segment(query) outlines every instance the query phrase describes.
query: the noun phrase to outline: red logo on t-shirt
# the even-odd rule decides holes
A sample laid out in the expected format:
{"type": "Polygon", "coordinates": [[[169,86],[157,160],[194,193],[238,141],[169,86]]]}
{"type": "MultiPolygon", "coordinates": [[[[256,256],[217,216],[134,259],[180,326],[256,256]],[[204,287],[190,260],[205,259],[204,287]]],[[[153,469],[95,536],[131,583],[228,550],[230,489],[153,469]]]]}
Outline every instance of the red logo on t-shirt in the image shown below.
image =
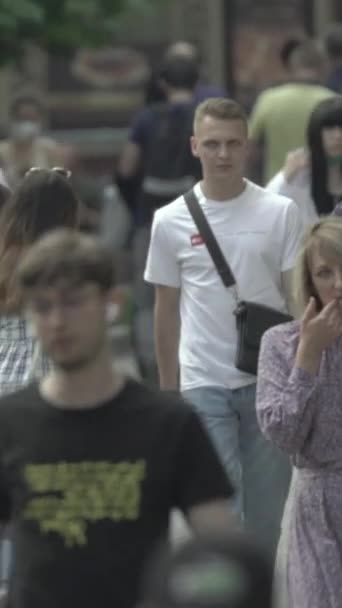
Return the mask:
{"type": "Polygon", "coordinates": [[[191,236],[191,245],[194,246],[198,246],[204,244],[204,242],[202,237],[200,234],[196,234],[191,236]]]}

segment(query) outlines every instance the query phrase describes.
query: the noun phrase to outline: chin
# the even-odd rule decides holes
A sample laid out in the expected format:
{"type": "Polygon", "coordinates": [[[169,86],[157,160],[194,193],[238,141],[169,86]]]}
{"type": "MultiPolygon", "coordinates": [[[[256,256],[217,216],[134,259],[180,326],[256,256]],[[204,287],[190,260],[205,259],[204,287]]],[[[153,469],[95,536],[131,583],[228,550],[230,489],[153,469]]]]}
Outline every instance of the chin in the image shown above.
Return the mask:
{"type": "Polygon", "coordinates": [[[56,368],[62,371],[69,372],[80,371],[84,368],[89,364],[89,358],[81,357],[66,359],[52,360],[56,368]]]}

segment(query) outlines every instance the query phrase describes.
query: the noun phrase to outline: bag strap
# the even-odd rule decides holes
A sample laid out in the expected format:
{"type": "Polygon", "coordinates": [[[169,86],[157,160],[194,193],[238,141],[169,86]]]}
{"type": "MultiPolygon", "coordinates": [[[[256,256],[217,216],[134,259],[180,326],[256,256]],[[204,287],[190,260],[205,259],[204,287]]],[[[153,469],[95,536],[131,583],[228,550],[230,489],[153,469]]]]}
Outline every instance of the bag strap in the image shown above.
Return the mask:
{"type": "Polygon", "coordinates": [[[202,209],[193,188],[184,195],[184,197],[187,207],[193,219],[213,261],[217,271],[223,283],[228,288],[237,283],[227,261],[224,256],[202,209]]]}

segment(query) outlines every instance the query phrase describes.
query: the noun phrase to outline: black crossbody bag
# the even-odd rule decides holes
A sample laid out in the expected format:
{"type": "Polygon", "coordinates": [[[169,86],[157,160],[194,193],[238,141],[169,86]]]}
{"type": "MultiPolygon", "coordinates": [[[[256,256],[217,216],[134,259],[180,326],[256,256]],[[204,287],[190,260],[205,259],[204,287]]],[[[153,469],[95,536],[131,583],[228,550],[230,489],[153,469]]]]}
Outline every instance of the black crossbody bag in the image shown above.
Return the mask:
{"type": "MultiPolygon", "coordinates": [[[[261,338],[265,331],[273,326],[293,320],[291,316],[262,304],[237,299],[237,306],[234,312],[236,319],[238,339],[235,361],[236,368],[244,372],[256,375],[261,338]]],[[[229,288],[237,285],[235,278],[217,242],[210,226],[193,190],[193,189],[184,195],[185,201],[189,211],[206,246],[218,273],[225,287],[229,288]]]]}

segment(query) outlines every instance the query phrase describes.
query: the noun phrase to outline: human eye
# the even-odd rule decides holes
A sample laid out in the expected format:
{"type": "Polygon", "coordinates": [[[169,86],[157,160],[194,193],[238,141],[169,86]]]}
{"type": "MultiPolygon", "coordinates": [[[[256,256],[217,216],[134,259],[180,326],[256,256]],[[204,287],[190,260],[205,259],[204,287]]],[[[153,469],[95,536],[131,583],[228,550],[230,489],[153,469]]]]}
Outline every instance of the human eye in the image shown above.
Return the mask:
{"type": "Polygon", "coordinates": [[[32,311],[40,315],[44,315],[48,314],[51,308],[51,302],[47,300],[43,299],[37,299],[39,300],[35,300],[31,303],[31,307],[32,311]]]}
{"type": "Polygon", "coordinates": [[[209,149],[216,149],[218,146],[218,142],[214,140],[208,140],[205,142],[205,146],[209,149]]]}
{"type": "Polygon", "coordinates": [[[316,272],[316,276],[320,278],[328,278],[332,275],[332,271],[330,268],[326,267],[323,267],[317,270],[319,271],[316,272]]]}
{"type": "Polygon", "coordinates": [[[70,308],[78,306],[82,301],[83,297],[81,292],[79,291],[71,291],[63,297],[63,303],[66,307],[70,307],[70,308]]]}

